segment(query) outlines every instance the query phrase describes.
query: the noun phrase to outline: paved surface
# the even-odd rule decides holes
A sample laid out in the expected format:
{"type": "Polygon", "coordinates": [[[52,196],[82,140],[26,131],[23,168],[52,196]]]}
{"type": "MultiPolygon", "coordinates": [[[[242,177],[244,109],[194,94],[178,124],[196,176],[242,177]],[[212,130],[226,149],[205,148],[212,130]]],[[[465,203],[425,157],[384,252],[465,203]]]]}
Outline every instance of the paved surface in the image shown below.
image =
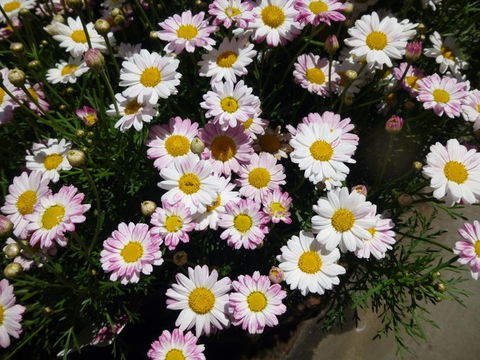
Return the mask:
{"type": "MultiPolygon", "coordinates": [[[[404,359],[439,360],[447,360],[480,359],[480,342],[478,337],[480,326],[480,281],[472,280],[463,283],[460,287],[473,293],[470,297],[464,298],[465,308],[458,304],[450,301],[445,301],[435,306],[427,306],[431,313],[431,317],[439,325],[439,329],[429,326],[424,326],[429,342],[416,344],[409,336],[405,338],[412,354],[405,354],[404,359]]],[[[348,324],[342,329],[338,329],[323,338],[318,328],[317,319],[312,319],[306,322],[302,327],[295,343],[286,356],[284,360],[364,360],[391,360],[396,359],[396,344],[393,338],[383,338],[379,340],[371,340],[380,326],[376,314],[366,312],[357,328],[352,324],[348,324]]],[[[455,231],[464,224],[463,219],[453,220],[447,215],[442,212],[434,222],[434,229],[449,230],[438,240],[451,247],[459,238],[455,231]]],[[[480,206],[464,209],[463,214],[472,221],[480,219],[480,206]]],[[[425,207],[421,210],[428,212],[429,208],[425,207]]]]}

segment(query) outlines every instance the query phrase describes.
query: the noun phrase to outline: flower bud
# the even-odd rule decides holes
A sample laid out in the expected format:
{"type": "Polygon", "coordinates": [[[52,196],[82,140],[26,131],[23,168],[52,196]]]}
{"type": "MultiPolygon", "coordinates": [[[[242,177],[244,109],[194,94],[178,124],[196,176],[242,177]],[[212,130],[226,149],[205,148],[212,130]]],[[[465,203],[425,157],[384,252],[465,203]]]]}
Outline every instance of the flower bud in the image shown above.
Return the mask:
{"type": "Polygon", "coordinates": [[[82,8],[83,6],[83,0],[66,0],[66,2],[67,6],[71,8],[71,9],[78,10],[82,8]]]}
{"type": "Polygon", "coordinates": [[[61,24],[65,23],[65,20],[63,16],[58,14],[57,14],[53,16],[52,20],[56,22],[63,23],[61,24]]]}
{"type": "Polygon", "coordinates": [[[423,45],[421,41],[415,41],[407,43],[405,57],[408,62],[414,62],[418,60],[422,54],[423,45]]]}
{"type": "Polygon", "coordinates": [[[70,95],[75,93],[76,91],[73,87],[69,87],[65,89],[66,93],[70,95]]]}
{"type": "Polygon", "coordinates": [[[7,236],[13,231],[13,224],[8,218],[3,215],[0,215],[0,237],[7,236]]]}
{"type": "Polygon", "coordinates": [[[349,106],[353,104],[355,99],[353,96],[349,95],[346,95],[344,99],[344,103],[349,106]]]}
{"type": "Polygon", "coordinates": [[[385,128],[386,132],[391,133],[393,134],[398,133],[402,130],[404,123],[404,119],[396,115],[392,115],[387,121],[385,124],[385,128]]]}
{"type": "Polygon", "coordinates": [[[423,34],[426,32],[426,25],[422,23],[420,23],[417,27],[417,31],[418,33],[423,34]]]}
{"type": "Polygon", "coordinates": [[[102,54],[99,49],[93,48],[92,49],[88,49],[83,55],[83,59],[84,59],[88,67],[92,69],[97,70],[101,69],[105,64],[105,60],[103,55],[102,54]]]}
{"type": "Polygon", "coordinates": [[[29,9],[23,8],[21,9],[20,9],[18,14],[22,17],[24,18],[28,17],[31,13],[29,9]]]}
{"type": "Polygon", "coordinates": [[[10,243],[12,244],[8,244],[4,249],[4,253],[7,258],[12,259],[19,255],[21,250],[20,246],[16,243],[10,243]]]}
{"type": "Polygon", "coordinates": [[[351,190],[356,192],[365,196],[367,195],[367,187],[364,185],[360,184],[360,185],[353,186],[351,190]]]}
{"type": "Polygon", "coordinates": [[[23,267],[19,264],[15,262],[10,262],[4,269],[4,273],[5,277],[10,279],[15,277],[22,273],[23,271],[23,267]]]}
{"type": "Polygon", "coordinates": [[[41,65],[40,61],[36,60],[34,60],[30,61],[27,65],[27,67],[30,69],[36,70],[40,69],[41,65]]]}
{"type": "Polygon", "coordinates": [[[192,140],[190,146],[191,151],[196,154],[200,154],[204,151],[205,147],[205,145],[202,140],[196,137],[193,139],[192,140]]]}
{"type": "Polygon", "coordinates": [[[25,82],[25,78],[26,78],[25,74],[22,70],[15,68],[8,73],[8,79],[14,86],[19,87],[23,86],[25,82]]]}
{"type": "Polygon", "coordinates": [[[423,163],[419,161],[414,161],[412,165],[414,169],[414,170],[419,171],[421,171],[423,167],[423,163]]]}
{"type": "Polygon", "coordinates": [[[426,36],[423,34],[419,36],[419,38],[421,41],[425,41],[426,40],[426,36]]]}
{"type": "Polygon", "coordinates": [[[358,77],[358,73],[354,70],[347,70],[345,73],[345,78],[350,81],[353,81],[357,79],[358,77]]]}
{"type": "Polygon", "coordinates": [[[445,284],[440,282],[435,285],[435,289],[440,292],[444,292],[446,291],[446,287],[445,284]]]}
{"type": "Polygon", "coordinates": [[[349,2],[345,2],[344,5],[343,13],[347,15],[349,15],[353,13],[354,7],[353,3],[349,2]]]}
{"type": "Polygon", "coordinates": [[[177,251],[173,256],[173,260],[174,264],[178,266],[182,266],[186,264],[188,261],[188,254],[184,251],[177,251]]]}
{"type": "Polygon", "coordinates": [[[106,35],[110,30],[111,27],[109,22],[107,20],[103,19],[97,19],[95,23],[95,29],[98,33],[102,35],[106,35]]]}
{"type": "Polygon", "coordinates": [[[158,39],[158,35],[157,31],[151,31],[149,34],[150,39],[153,40],[158,39]]]}
{"type": "Polygon", "coordinates": [[[69,150],[67,153],[67,159],[72,167],[80,167],[84,166],[86,158],[85,154],[82,150],[69,150]]]}
{"type": "Polygon", "coordinates": [[[125,18],[123,15],[118,15],[113,18],[113,22],[117,25],[120,25],[118,26],[125,24],[126,19],[125,18]]]}
{"type": "Polygon", "coordinates": [[[84,122],[86,126],[90,127],[94,125],[98,122],[97,111],[91,107],[85,106],[84,107],[76,110],[75,113],[79,119],[80,119],[84,122]]]}
{"type": "Polygon", "coordinates": [[[278,284],[285,280],[283,269],[282,271],[280,268],[274,266],[273,265],[269,271],[269,275],[268,276],[271,282],[275,284],[278,284]]]}
{"type": "Polygon", "coordinates": [[[143,201],[141,204],[141,211],[143,215],[147,216],[151,216],[155,211],[157,207],[157,205],[155,202],[147,200],[148,201],[143,201]]]}
{"type": "Polygon", "coordinates": [[[415,107],[415,103],[411,101],[406,101],[404,104],[405,109],[410,110],[414,109],[415,107]]]}
{"type": "Polygon", "coordinates": [[[116,8],[112,9],[110,14],[113,18],[117,16],[122,14],[121,10],[119,8],[116,8]]]}
{"type": "Polygon", "coordinates": [[[67,108],[67,106],[63,104],[62,103],[59,107],[59,108],[61,111],[65,111],[67,108]]]}
{"type": "Polygon", "coordinates": [[[412,204],[413,200],[411,196],[412,195],[406,194],[401,194],[397,199],[399,204],[403,206],[409,206],[412,204]]]}
{"type": "Polygon", "coordinates": [[[10,45],[10,51],[11,51],[16,55],[20,55],[24,53],[24,46],[22,43],[18,42],[12,42],[10,45]]]}
{"type": "Polygon", "coordinates": [[[325,51],[330,55],[334,55],[338,50],[339,48],[339,44],[338,39],[334,34],[327,37],[324,44],[325,51]]]}
{"type": "Polygon", "coordinates": [[[82,129],[78,129],[76,132],[76,136],[79,137],[83,137],[85,135],[85,131],[82,129]]]}
{"type": "Polygon", "coordinates": [[[52,309],[51,308],[47,306],[47,307],[44,308],[43,311],[45,315],[50,315],[52,313],[52,309]]]}

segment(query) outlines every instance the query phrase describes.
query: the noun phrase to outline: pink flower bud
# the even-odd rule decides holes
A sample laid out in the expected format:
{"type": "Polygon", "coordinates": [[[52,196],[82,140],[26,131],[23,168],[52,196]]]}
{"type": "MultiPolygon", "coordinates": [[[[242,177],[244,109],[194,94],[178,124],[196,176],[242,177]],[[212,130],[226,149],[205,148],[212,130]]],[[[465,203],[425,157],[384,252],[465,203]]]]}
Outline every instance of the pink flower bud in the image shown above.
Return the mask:
{"type": "Polygon", "coordinates": [[[365,196],[367,195],[367,187],[364,185],[360,184],[352,187],[352,191],[355,191],[365,196]]]}
{"type": "Polygon", "coordinates": [[[339,43],[337,38],[335,35],[331,35],[327,37],[324,44],[325,50],[328,54],[332,55],[336,53],[338,51],[339,47],[339,43]]]}
{"type": "Polygon", "coordinates": [[[404,119],[396,115],[394,115],[389,118],[385,124],[385,130],[389,133],[397,133],[401,131],[403,127],[404,123],[404,119]]]}
{"type": "Polygon", "coordinates": [[[84,107],[76,110],[75,112],[78,118],[83,121],[86,125],[90,127],[94,125],[98,122],[97,111],[91,107],[85,106],[84,107]]]}
{"type": "Polygon", "coordinates": [[[271,282],[275,284],[278,284],[285,280],[283,269],[282,271],[280,268],[273,266],[272,266],[269,272],[269,274],[268,276],[271,282]]]}
{"type": "Polygon", "coordinates": [[[87,50],[83,55],[83,59],[84,59],[88,67],[94,69],[100,69],[105,65],[105,61],[104,57],[100,51],[100,50],[94,48],[87,50]]]}
{"type": "Polygon", "coordinates": [[[405,56],[406,60],[410,62],[414,62],[418,60],[421,57],[423,45],[421,41],[415,41],[407,43],[405,56]]]}

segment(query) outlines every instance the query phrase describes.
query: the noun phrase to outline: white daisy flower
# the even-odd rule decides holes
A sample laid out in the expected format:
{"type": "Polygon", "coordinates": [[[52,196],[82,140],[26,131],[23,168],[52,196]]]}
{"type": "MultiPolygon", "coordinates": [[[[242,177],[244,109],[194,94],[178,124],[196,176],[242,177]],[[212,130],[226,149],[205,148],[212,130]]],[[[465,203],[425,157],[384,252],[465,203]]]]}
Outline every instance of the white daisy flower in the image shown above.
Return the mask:
{"type": "Polygon", "coordinates": [[[60,176],[59,171],[66,170],[70,170],[71,166],[66,157],[67,153],[71,148],[72,144],[64,139],[59,140],[55,139],[48,139],[46,143],[34,143],[31,150],[26,157],[26,168],[33,171],[39,171],[43,173],[45,178],[49,179],[54,183],[58,182],[60,176]]]}
{"type": "MultiPolygon", "coordinates": [[[[13,119],[13,115],[14,109],[18,106],[2,88],[0,88],[0,125],[1,125],[10,121],[13,119]]],[[[0,74],[3,78],[2,82],[4,87],[6,87],[8,91],[12,93],[15,91],[15,87],[9,82],[8,78],[8,74],[10,70],[8,68],[0,69],[0,74]]]]}
{"type": "MultiPolygon", "coordinates": [[[[127,98],[120,94],[116,94],[115,98],[117,102],[119,113],[122,117],[116,122],[115,127],[120,129],[120,131],[124,132],[133,126],[139,132],[143,127],[143,123],[150,123],[154,116],[158,115],[158,112],[154,106],[147,102],[143,103],[138,103],[136,98],[127,98]]],[[[112,117],[117,115],[114,105],[110,104],[110,109],[106,111],[107,115],[112,117]]]]}
{"type": "MultiPolygon", "coordinates": [[[[25,9],[32,9],[36,4],[36,0],[0,0],[0,5],[11,21],[17,22],[20,10],[25,9]]],[[[6,23],[6,19],[0,11],[0,23],[6,23]]]]}
{"type": "Polygon", "coordinates": [[[78,77],[79,77],[88,71],[89,69],[85,62],[79,57],[77,58],[69,58],[68,62],[63,60],[56,64],[54,68],[48,70],[46,76],[47,81],[53,84],[61,83],[65,84],[70,83],[76,83],[78,77]]]}
{"type": "Polygon", "coordinates": [[[280,262],[279,267],[284,272],[285,280],[292,290],[299,289],[304,296],[310,293],[324,294],[325,290],[331,290],[334,286],[340,283],[338,276],[346,273],[346,269],[336,263],[340,257],[340,251],[334,247],[333,251],[328,251],[318,243],[310,232],[301,231],[299,237],[293,236],[281,250],[282,254],[277,256],[277,260],[280,262]]]}
{"type": "Polygon", "coordinates": [[[480,124],[480,90],[473,89],[475,90],[470,91],[467,96],[463,100],[462,111],[462,115],[465,120],[471,122],[475,123],[480,124]]]}
{"type": "Polygon", "coordinates": [[[169,56],[160,56],[157,52],[150,53],[148,50],[142,49],[139,54],[134,54],[123,62],[120,74],[120,86],[128,87],[121,93],[128,98],[137,98],[138,103],[143,103],[148,102],[153,105],[157,103],[159,98],[167,99],[170,95],[174,95],[178,92],[176,88],[180,83],[181,74],[176,71],[179,65],[179,60],[169,56]]]}
{"type": "Polygon", "coordinates": [[[441,4],[442,0],[422,0],[422,2],[423,8],[430,7],[435,11],[437,9],[437,5],[441,4]]]}
{"type": "Polygon", "coordinates": [[[442,74],[446,72],[448,68],[455,74],[459,73],[459,70],[463,70],[468,67],[468,63],[457,56],[461,55],[460,54],[460,48],[456,43],[454,37],[446,37],[444,40],[442,37],[436,30],[430,37],[433,47],[431,48],[426,48],[424,51],[425,56],[429,57],[434,58],[439,65],[439,69],[442,74]]]}
{"type": "Polygon", "coordinates": [[[230,322],[226,313],[226,309],[229,299],[229,293],[231,289],[231,280],[227,277],[218,280],[218,274],[216,270],[209,271],[209,267],[205,265],[201,267],[198,265],[194,268],[188,267],[188,277],[180,273],[176,275],[176,282],[166,291],[167,301],[167,308],[173,310],[181,310],[175,324],[182,331],[190,329],[195,326],[195,331],[197,338],[203,334],[209,335],[213,328],[222,329],[228,326],[230,322]]]}
{"type": "Polygon", "coordinates": [[[126,43],[122,42],[118,47],[118,52],[113,56],[125,59],[129,58],[135,54],[139,54],[141,50],[141,43],[136,44],[126,43]]]}

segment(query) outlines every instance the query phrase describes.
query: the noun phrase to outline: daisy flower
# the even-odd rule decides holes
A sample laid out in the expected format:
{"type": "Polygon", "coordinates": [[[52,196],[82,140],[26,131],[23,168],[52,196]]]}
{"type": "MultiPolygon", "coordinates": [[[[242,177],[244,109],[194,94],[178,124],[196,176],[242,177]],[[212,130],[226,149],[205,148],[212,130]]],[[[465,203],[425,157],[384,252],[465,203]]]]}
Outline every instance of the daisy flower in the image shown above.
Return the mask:
{"type": "MultiPolygon", "coordinates": [[[[14,109],[18,106],[2,88],[0,88],[0,125],[4,124],[8,122],[13,119],[13,113],[14,109]]],[[[6,68],[0,70],[0,74],[2,77],[3,86],[5,86],[12,94],[16,88],[8,81],[8,74],[10,70],[6,68]]]]}
{"type": "Polygon", "coordinates": [[[96,124],[98,121],[97,111],[94,109],[86,105],[76,110],[75,111],[76,116],[85,123],[85,125],[90,127],[96,124]]]}
{"type": "Polygon", "coordinates": [[[217,197],[218,189],[217,177],[212,175],[212,169],[211,165],[208,161],[200,160],[195,154],[189,154],[183,158],[176,158],[171,165],[160,170],[160,176],[166,180],[157,183],[159,187],[168,191],[162,197],[162,201],[165,201],[172,205],[181,202],[189,208],[192,214],[199,212],[205,212],[207,207],[215,201],[217,197]]]}
{"type": "Polygon", "coordinates": [[[310,92],[325,97],[329,95],[330,86],[333,92],[336,88],[336,83],[340,81],[340,76],[335,71],[335,69],[332,65],[331,74],[331,80],[329,77],[329,61],[326,59],[312,53],[299,55],[295,64],[295,69],[293,72],[295,82],[299,84],[310,92]]]}
{"type": "Polygon", "coordinates": [[[441,78],[437,73],[422,79],[417,82],[418,86],[418,91],[417,100],[423,103],[423,107],[426,109],[432,109],[437,116],[441,116],[444,114],[451,118],[458,117],[460,116],[462,108],[462,102],[467,95],[466,88],[466,84],[463,82],[459,82],[455,79],[447,76],[441,78]]]}
{"type": "Polygon", "coordinates": [[[306,24],[312,24],[313,26],[317,26],[321,23],[325,23],[330,26],[332,21],[343,21],[347,18],[341,13],[346,7],[338,0],[323,0],[319,1],[313,0],[295,0],[295,9],[299,12],[295,19],[300,22],[306,24]]]}
{"type": "Polygon", "coordinates": [[[211,77],[211,82],[218,82],[222,80],[236,82],[238,77],[248,74],[247,66],[253,61],[253,57],[258,53],[253,49],[254,45],[247,42],[247,38],[231,38],[225,37],[218,49],[213,49],[209,52],[202,55],[202,60],[197,64],[200,66],[199,75],[205,77],[211,77]]]}
{"type": "Polygon", "coordinates": [[[126,223],[120,223],[117,230],[113,231],[110,237],[103,242],[103,249],[100,254],[100,261],[105,272],[110,272],[110,280],[113,281],[120,279],[123,285],[130,283],[138,283],[141,273],[148,275],[153,271],[153,265],[160,266],[163,262],[162,253],[159,247],[162,241],[150,231],[148,225],[140,223],[136,224],[131,222],[127,225],[126,223]]]}
{"type": "Polygon", "coordinates": [[[190,147],[191,142],[198,134],[198,122],[193,122],[189,119],[183,119],[179,117],[174,117],[170,119],[168,124],[162,125],[156,125],[150,128],[149,135],[149,140],[145,143],[149,148],[147,151],[147,155],[149,159],[154,159],[154,166],[159,170],[170,165],[176,158],[183,158],[192,153],[190,147]]]}
{"type": "Polygon", "coordinates": [[[204,351],[204,345],[200,344],[197,344],[198,339],[190,332],[184,333],[178,329],[174,329],[171,333],[165,329],[157,340],[152,343],[147,355],[149,359],[156,360],[205,360],[204,351]]]}
{"type": "Polygon", "coordinates": [[[28,107],[32,110],[41,115],[49,110],[49,103],[45,100],[46,96],[43,90],[43,86],[39,83],[32,85],[27,81],[25,84],[25,88],[30,96],[25,93],[23,89],[16,89],[13,93],[14,96],[23,101],[27,103],[28,107]],[[35,102],[30,99],[33,98],[35,102]]]}
{"type": "Polygon", "coordinates": [[[417,82],[425,77],[424,73],[419,69],[415,67],[410,65],[406,62],[402,62],[398,67],[393,68],[393,72],[395,79],[399,81],[403,78],[403,80],[401,84],[402,88],[408,91],[410,95],[415,97],[418,94],[419,86],[417,82]]]}
{"type": "Polygon", "coordinates": [[[468,93],[465,97],[462,102],[462,115],[466,122],[467,121],[472,122],[480,124],[480,90],[474,89],[468,93]]]}
{"type": "Polygon", "coordinates": [[[240,186],[240,194],[245,197],[253,200],[257,202],[262,202],[263,199],[268,193],[280,188],[280,186],[286,184],[285,178],[286,178],[283,165],[277,164],[277,160],[273,155],[263,152],[258,155],[255,153],[250,157],[250,164],[241,166],[239,173],[238,185],[240,186]]]}
{"type": "Polygon", "coordinates": [[[441,4],[442,0],[422,0],[423,9],[424,8],[428,7],[427,6],[431,7],[434,12],[437,8],[437,5],[440,4],[441,4]]]}
{"type": "Polygon", "coordinates": [[[174,53],[179,54],[185,50],[188,52],[193,53],[196,47],[201,47],[209,51],[210,51],[215,43],[215,40],[209,38],[211,34],[218,30],[217,26],[210,26],[208,20],[204,20],[205,13],[203,11],[193,16],[190,10],[184,12],[180,15],[176,14],[162,22],[158,25],[163,29],[156,33],[159,39],[169,42],[164,49],[167,53],[175,52],[174,53]]]}
{"type": "Polygon", "coordinates": [[[254,144],[254,150],[260,152],[264,152],[272,154],[277,160],[281,160],[283,158],[288,158],[287,152],[291,152],[291,148],[288,142],[291,139],[289,134],[282,133],[281,127],[280,125],[273,129],[267,126],[264,130],[264,133],[259,135],[256,140],[254,144]]]}
{"type": "Polygon", "coordinates": [[[16,304],[16,298],[13,291],[14,290],[13,286],[9,284],[8,280],[2,279],[0,282],[0,346],[3,348],[7,348],[11,343],[10,336],[18,339],[22,331],[21,320],[26,309],[23,305],[16,304]]]}
{"type": "Polygon", "coordinates": [[[449,69],[455,74],[462,70],[466,69],[468,66],[467,62],[458,57],[460,53],[460,50],[453,37],[447,37],[444,41],[442,37],[436,30],[430,37],[433,47],[431,48],[426,48],[424,51],[425,56],[432,58],[435,58],[436,62],[439,66],[440,73],[445,73],[449,69]]]}
{"type": "Polygon", "coordinates": [[[255,18],[253,12],[252,13],[253,6],[250,1],[234,0],[214,0],[209,6],[208,13],[214,17],[213,24],[218,25],[223,24],[224,27],[228,29],[232,26],[233,22],[240,28],[246,28],[250,22],[252,22],[255,18]]]}
{"type": "Polygon", "coordinates": [[[243,122],[254,116],[258,112],[260,105],[260,101],[258,97],[252,94],[253,89],[245,85],[244,81],[242,80],[235,84],[231,81],[221,82],[212,84],[213,91],[209,91],[202,97],[205,101],[200,104],[201,107],[207,110],[206,115],[207,118],[214,118],[214,121],[219,123],[225,129],[228,127],[235,127],[239,122],[243,122]]]}
{"type": "Polygon", "coordinates": [[[53,84],[61,83],[65,84],[70,83],[76,83],[77,79],[78,78],[89,70],[86,64],[82,59],[83,58],[77,57],[79,58],[69,58],[68,62],[63,60],[56,64],[54,68],[48,70],[46,76],[47,81],[53,84]]]}
{"type": "MultiPolygon", "coordinates": [[[[81,21],[79,17],[75,18],[69,17],[67,19],[67,24],[57,22],[55,23],[56,29],[56,34],[53,35],[53,38],[60,43],[60,47],[62,47],[74,57],[80,57],[83,53],[89,49],[87,38],[87,35],[84,30],[81,21]]],[[[98,34],[94,27],[94,24],[90,22],[86,24],[87,31],[92,47],[98,49],[103,52],[107,52],[107,47],[104,38],[98,34]]],[[[110,31],[108,35],[110,43],[114,46],[115,39],[110,31]]]]}
{"type": "Polygon", "coordinates": [[[244,121],[241,122],[242,125],[246,134],[252,139],[256,139],[257,135],[261,135],[265,133],[265,129],[268,125],[268,121],[260,117],[260,113],[259,113],[254,116],[249,118],[248,120],[244,121]]]}
{"type": "Polygon", "coordinates": [[[278,223],[282,221],[287,224],[291,224],[292,220],[291,219],[290,207],[292,202],[292,199],[287,192],[283,193],[280,189],[276,189],[272,192],[270,192],[265,195],[262,202],[263,207],[263,211],[266,215],[269,220],[274,223],[278,223]]]}
{"type": "Polygon", "coordinates": [[[293,236],[287,242],[287,246],[282,246],[281,250],[282,254],[277,256],[277,260],[280,262],[279,267],[284,272],[285,280],[291,290],[299,289],[303,297],[310,293],[324,294],[325,290],[331,290],[334,286],[340,283],[338,276],[346,273],[346,269],[335,263],[340,259],[340,254],[339,250],[335,248],[331,251],[327,250],[316,241],[312,233],[301,231],[299,236],[293,236]]]}
{"type": "Polygon", "coordinates": [[[129,98],[137,98],[138,103],[143,103],[148,102],[153,105],[157,103],[159,98],[165,99],[172,95],[178,94],[176,88],[180,83],[181,74],[176,71],[179,65],[179,60],[169,56],[161,56],[157,53],[142,49],[139,54],[134,54],[122,63],[122,68],[120,72],[120,86],[127,87],[122,94],[129,98]]]}
{"type": "MultiPolygon", "coordinates": [[[[18,15],[19,15],[20,10],[24,9],[28,10],[34,8],[36,4],[36,0],[0,0],[0,5],[9,18],[12,22],[17,22],[19,19],[18,15]]],[[[0,23],[6,23],[7,21],[4,15],[0,11],[0,23]]]]}
{"type": "Polygon", "coordinates": [[[298,13],[294,6],[294,0],[259,0],[258,5],[254,8],[255,20],[249,24],[249,29],[254,30],[252,38],[259,43],[266,40],[269,46],[285,45],[288,41],[292,41],[300,33],[303,26],[295,20],[298,13]]]}
{"type": "MultiPolygon", "coordinates": [[[[340,115],[333,113],[334,112],[325,111],[321,116],[317,113],[311,113],[302,119],[302,123],[308,124],[315,123],[323,123],[329,126],[331,132],[339,130],[341,134],[340,137],[341,141],[348,143],[354,146],[358,146],[359,139],[358,135],[351,133],[351,132],[355,127],[351,122],[350,118],[342,119],[340,115]]],[[[350,155],[354,155],[353,151],[350,155]]]]}
{"type": "Polygon", "coordinates": [[[480,271],[480,221],[474,221],[473,224],[467,223],[464,224],[464,227],[458,230],[459,234],[463,237],[464,240],[456,242],[454,247],[453,252],[459,256],[458,262],[462,264],[468,264],[470,267],[471,275],[473,279],[478,280],[480,271]]]}
{"type": "Polygon", "coordinates": [[[173,310],[181,310],[175,324],[182,331],[189,330],[195,326],[195,331],[197,338],[203,334],[209,335],[213,329],[222,329],[228,326],[230,322],[226,313],[226,308],[229,298],[228,294],[231,289],[231,280],[227,277],[218,280],[218,274],[216,270],[209,271],[208,266],[204,265],[202,267],[198,265],[194,268],[188,267],[188,277],[180,273],[176,274],[176,282],[166,291],[167,301],[167,308],[173,310]]]}
{"type": "Polygon", "coordinates": [[[184,204],[180,203],[173,205],[163,202],[162,207],[158,207],[152,216],[150,222],[154,226],[151,230],[153,234],[158,234],[165,244],[170,250],[174,250],[180,242],[186,243],[189,242],[189,237],[188,232],[192,231],[195,227],[195,223],[192,222],[192,217],[189,209],[184,204]]]}
{"type": "Polygon", "coordinates": [[[371,65],[377,65],[381,67],[385,65],[392,68],[392,63],[391,59],[401,59],[405,53],[405,48],[408,41],[416,35],[416,31],[410,25],[400,24],[396,18],[386,16],[381,21],[375,11],[370,14],[365,15],[355,22],[354,26],[347,30],[351,37],[345,40],[345,44],[351,47],[350,53],[361,58],[366,58],[367,63],[371,65]]]}
{"type": "Polygon", "coordinates": [[[458,139],[450,139],[445,146],[438,142],[430,147],[430,151],[426,159],[427,165],[423,167],[423,173],[432,180],[430,186],[434,189],[433,196],[438,199],[444,199],[448,206],[461,202],[469,204],[478,202],[480,198],[480,153],[473,149],[468,150],[465,146],[459,144],[458,139]]]}
{"type": "Polygon", "coordinates": [[[119,46],[118,47],[118,52],[113,56],[125,59],[132,57],[135,54],[139,54],[141,50],[141,43],[135,44],[121,42],[119,46]]]}
{"type": "MultiPolygon", "coordinates": [[[[115,128],[119,128],[120,131],[124,132],[133,126],[135,130],[140,131],[143,127],[143,123],[150,123],[154,116],[158,115],[158,111],[156,110],[155,106],[147,102],[143,103],[138,103],[136,98],[127,98],[120,94],[115,94],[115,97],[121,118],[115,123],[115,128]]],[[[110,109],[106,111],[106,114],[113,117],[117,115],[114,104],[110,104],[110,109]]]]}
{"type": "Polygon", "coordinates": [[[260,204],[250,199],[243,199],[238,202],[227,204],[225,208],[225,213],[221,214],[218,222],[218,226],[225,229],[220,236],[221,239],[226,240],[228,245],[238,249],[242,247],[246,249],[256,249],[262,242],[267,232],[268,234],[268,227],[264,225],[267,221],[264,214],[260,210],[260,204]]]}
{"type": "Polygon", "coordinates": [[[50,193],[48,186],[49,181],[49,177],[44,177],[42,173],[37,171],[34,171],[29,174],[25,172],[13,179],[13,183],[8,188],[9,192],[6,196],[4,206],[0,209],[3,214],[5,214],[14,225],[13,233],[19,238],[24,239],[28,236],[27,228],[28,222],[25,218],[25,216],[33,213],[35,205],[39,202],[40,199],[50,193]]]}
{"type": "Polygon", "coordinates": [[[72,144],[64,139],[59,140],[55,139],[48,139],[46,143],[34,143],[31,150],[31,156],[29,153],[26,157],[26,166],[28,170],[44,172],[44,177],[55,183],[58,182],[60,176],[59,171],[66,170],[70,170],[71,166],[66,157],[67,153],[71,148],[72,144]]]}
{"type": "Polygon", "coordinates": [[[229,310],[233,317],[232,323],[235,327],[241,325],[243,330],[247,330],[251,334],[259,334],[263,333],[265,326],[272,327],[278,325],[278,321],[277,316],[281,315],[286,312],[286,306],[281,302],[287,295],[279,284],[271,284],[268,276],[262,275],[256,270],[252,276],[248,275],[240,275],[237,280],[232,282],[233,291],[230,295],[229,302],[229,310]]]}
{"type": "Polygon", "coordinates": [[[203,129],[199,130],[199,137],[204,143],[206,147],[201,157],[211,162],[214,173],[223,174],[230,176],[232,172],[238,173],[241,165],[248,164],[253,153],[253,149],[251,145],[251,141],[245,133],[241,125],[229,128],[223,131],[220,124],[216,123],[208,122],[203,129]]]}
{"type": "Polygon", "coordinates": [[[318,200],[317,205],[313,205],[313,209],[316,214],[312,219],[312,231],[316,234],[316,238],[319,243],[324,246],[330,251],[340,245],[340,249],[344,252],[349,251],[355,251],[363,246],[363,239],[371,239],[371,234],[367,229],[375,227],[375,218],[371,216],[372,208],[372,204],[366,200],[365,196],[355,191],[349,192],[348,188],[343,187],[327,192],[327,197],[323,197],[318,200]]]}

